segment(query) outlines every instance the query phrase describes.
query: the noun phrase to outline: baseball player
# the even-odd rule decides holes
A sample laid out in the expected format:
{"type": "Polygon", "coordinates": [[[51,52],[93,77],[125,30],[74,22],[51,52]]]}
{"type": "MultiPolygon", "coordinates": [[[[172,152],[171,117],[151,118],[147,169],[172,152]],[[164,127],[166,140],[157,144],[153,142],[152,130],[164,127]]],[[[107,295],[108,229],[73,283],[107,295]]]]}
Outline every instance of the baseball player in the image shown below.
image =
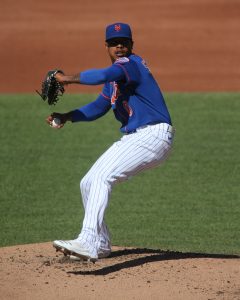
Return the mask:
{"type": "Polygon", "coordinates": [[[95,261],[99,258],[110,256],[111,250],[110,234],[104,219],[105,211],[108,205],[112,189],[115,184],[122,182],[142,171],[158,166],[165,161],[169,154],[172,146],[174,132],[167,107],[160,89],[143,58],[132,52],[133,44],[131,28],[128,24],[117,23],[106,26],[105,46],[112,63],[109,67],[84,71],[74,75],[65,75],[59,72],[55,76],[58,82],[65,84],[78,83],[76,84],[95,85],[104,84],[102,91],[95,101],[67,113],[54,113],[47,118],[49,125],[56,118],[60,119],[59,129],[68,121],[73,122],[92,121],[101,117],[112,109],[116,119],[122,124],[120,130],[124,135],[116,142],[99,158],[80,182],[80,187],[85,214],[81,231],[76,239],[67,241],[57,240],[53,242],[53,246],[67,255],[73,255],[86,260],[95,261]]]}

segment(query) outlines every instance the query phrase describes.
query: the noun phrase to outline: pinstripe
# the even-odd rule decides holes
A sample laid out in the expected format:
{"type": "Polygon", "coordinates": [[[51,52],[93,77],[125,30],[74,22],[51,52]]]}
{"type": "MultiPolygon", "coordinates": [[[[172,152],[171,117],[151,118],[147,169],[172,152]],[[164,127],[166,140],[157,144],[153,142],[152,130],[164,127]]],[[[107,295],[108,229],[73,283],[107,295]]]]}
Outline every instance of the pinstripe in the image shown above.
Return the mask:
{"type": "MultiPolygon", "coordinates": [[[[109,170],[109,165],[112,165],[112,167],[114,163],[113,159],[114,161],[115,157],[114,155],[111,160],[110,158],[108,164],[105,165],[105,169],[102,169],[102,172],[106,172],[106,170],[110,171],[111,174],[112,170],[109,170]]],[[[129,148],[125,148],[124,151],[126,151],[126,152],[130,150],[129,148]]],[[[98,167],[100,168],[102,167],[101,163],[100,166],[97,164],[97,169],[98,167]]],[[[122,161],[120,159],[119,161],[119,156],[118,157],[118,163],[122,161]]],[[[95,172],[95,168],[92,168],[92,171],[95,172]]],[[[126,155],[125,152],[123,153],[124,157],[126,155]]],[[[138,156],[137,158],[135,154],[136,160],[138,159],[138,156]]],[[[132,145],[128,146],[131,147],[131,146],[132,145]]],[[[116,154],[119,155],[118,153],[116,154]]],[[[137,151],[137,148],[136,149],[137,151]]],[[[135,152],[136,154],[136,151],[135,152]]],[[[100,174],[101,176],[101,173],[100,174]]]]}
{"type": "MultiPolygon", "coordinates": [[[[119,155],[118,151],[117,150],[117,155],[118,159],[116,161],[115,156],[116,158],[116,152],[114,152],[115,155],[109,158],[108,164],[107,162],[104,166],[105,160],[100,165],[98,164],[97,168],[102,169],[103,170],[98,173],[99,177],[103,176],[102,175],[102,173],[106,173],[107,172],[111,174],[112,172],[112,168],[113,170],[115,166],[117,163],[117,165],[121,163],[123,159],[123,157],[125,161],[126,152],[132,151],[134,149],[130,149],[133,147],[131,143],[127,148],[122,149],[122,153],[120,158],[119,155]],[[102,166],[103,164],[103,168],[102,166]]],[[[136,148],[136,150],[137,150],[141,148],[141,145],[136,148]]],[[[92,171],[95,172],[95,168],[94,167],[92,171]]],[[[151,138],[150,136],[149,141],[151,138]]],[[[136,151],[135,152],[136,154],[136,151]]]]}
{"type": "MultiPolygon", "coordinates": [[[[142,169],[148,168],[148,164],[151,168],[152,165],[159,164],[159,160],[156,156],[151,162],[148,163],[149,159],[149,155],[153,154],[154,152],[155,151],[151,152],[147,149],[147,150],[144,157],[143,154],[143,149],[139,149],[138,155],[134,155],[134,159],[131,160],[129,164],[129,161],[128,161],[120,167],[120,171],[122,169],[126,170],[130,169],[131,171],[131,176],[137,174],[135,173],[142,169]],[[141,158],[142,162],[140,166],[139,165],[139,161],[141,158]],[[138,169],[134,169],[136,168],[137,165],[138,167],[138,169]],[[146,160],[147,157],[147,162],[146,160]]],[[[158,142],[158,144],[155,148],[159,147],[160,142],[159,144],[158,142]]],[[[160,154],[160,157],[162,157],[162,154],[160,154]]],[[[117,170],[118,170],[117,168],[116,172],[117,174],[117,170]]],[[[161,142],[161,143],[165,143],[163,142],[161,142]]]]}
{"type": "Polygon", "coordinates": [[[122,181],[126,180],[130,177],[150,168],[152,168],[162,163],[169,155],[171,148],[171,144],[167,139],[168,133],[158,126],[154,125],[140,130],[133,134],[123,136],[121,140],[113,144],[96,162],[82,180],[80,184],[81,191],[85,213],[82,230],[78,239],[94,244],[98,248],[103,243],[108,243],[110,239],[107,227],[104,221],[104,214],[108,204],[113,185],[122,181]]]}

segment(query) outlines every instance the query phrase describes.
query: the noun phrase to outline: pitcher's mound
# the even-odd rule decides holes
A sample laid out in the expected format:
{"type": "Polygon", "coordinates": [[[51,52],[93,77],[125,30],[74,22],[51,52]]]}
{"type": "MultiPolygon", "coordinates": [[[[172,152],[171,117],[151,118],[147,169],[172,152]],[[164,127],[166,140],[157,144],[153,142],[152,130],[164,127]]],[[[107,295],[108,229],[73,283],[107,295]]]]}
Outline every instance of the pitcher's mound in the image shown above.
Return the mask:
{"type": "Polygon", "coordinates": [[[203,299],[240,299],[240,261],[238,256],[200,254],[192,253],[182,253],[149,249],[114,247],[111,257],[98,260],[95,264],[86,262],[73,261],[59,253],[56,253],[51,243],[43,243],[0,248],[0,280],[1,299],[9,300],[20,299],[24,300],[65,299],[112,299],[116,300],[141,299],[167,299],[171,300],[178,299],[190,300],[203,299]]]}

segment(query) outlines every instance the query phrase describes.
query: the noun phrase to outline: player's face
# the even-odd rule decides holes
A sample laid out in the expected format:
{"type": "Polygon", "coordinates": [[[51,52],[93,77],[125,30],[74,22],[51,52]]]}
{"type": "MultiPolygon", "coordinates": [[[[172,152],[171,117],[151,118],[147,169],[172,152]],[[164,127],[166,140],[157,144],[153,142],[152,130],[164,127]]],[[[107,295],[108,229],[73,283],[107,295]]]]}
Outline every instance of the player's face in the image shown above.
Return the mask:
{"type": "Polygon", "coordinates": [[[123,57],[129,56],[132,52],[133,43],[131,40],[124,38],[113,38],[115,39],[108,40],[105,45],[108,53],[113,63],[116,59],[123,57]]]}

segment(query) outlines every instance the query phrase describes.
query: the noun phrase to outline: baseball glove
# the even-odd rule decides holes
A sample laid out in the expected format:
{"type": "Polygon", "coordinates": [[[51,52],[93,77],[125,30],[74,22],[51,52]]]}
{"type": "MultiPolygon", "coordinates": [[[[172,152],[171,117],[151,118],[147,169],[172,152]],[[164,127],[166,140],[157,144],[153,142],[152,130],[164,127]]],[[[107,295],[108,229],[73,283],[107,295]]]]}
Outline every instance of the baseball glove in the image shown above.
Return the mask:
{"type": "Polygon", "coordinates": [[[47,100],[49,105],[55,105],[59,99],[59,96],[62,96],[65,91],[63,84],[57,81],[55,77],[56,73],[60,72],[60,73],[64,74],[63,71],[57,69],[48,72],[43,82],[42,83],[41,93],[36,90],[36,91],[41,97],[45,102],[47,100]]]}

